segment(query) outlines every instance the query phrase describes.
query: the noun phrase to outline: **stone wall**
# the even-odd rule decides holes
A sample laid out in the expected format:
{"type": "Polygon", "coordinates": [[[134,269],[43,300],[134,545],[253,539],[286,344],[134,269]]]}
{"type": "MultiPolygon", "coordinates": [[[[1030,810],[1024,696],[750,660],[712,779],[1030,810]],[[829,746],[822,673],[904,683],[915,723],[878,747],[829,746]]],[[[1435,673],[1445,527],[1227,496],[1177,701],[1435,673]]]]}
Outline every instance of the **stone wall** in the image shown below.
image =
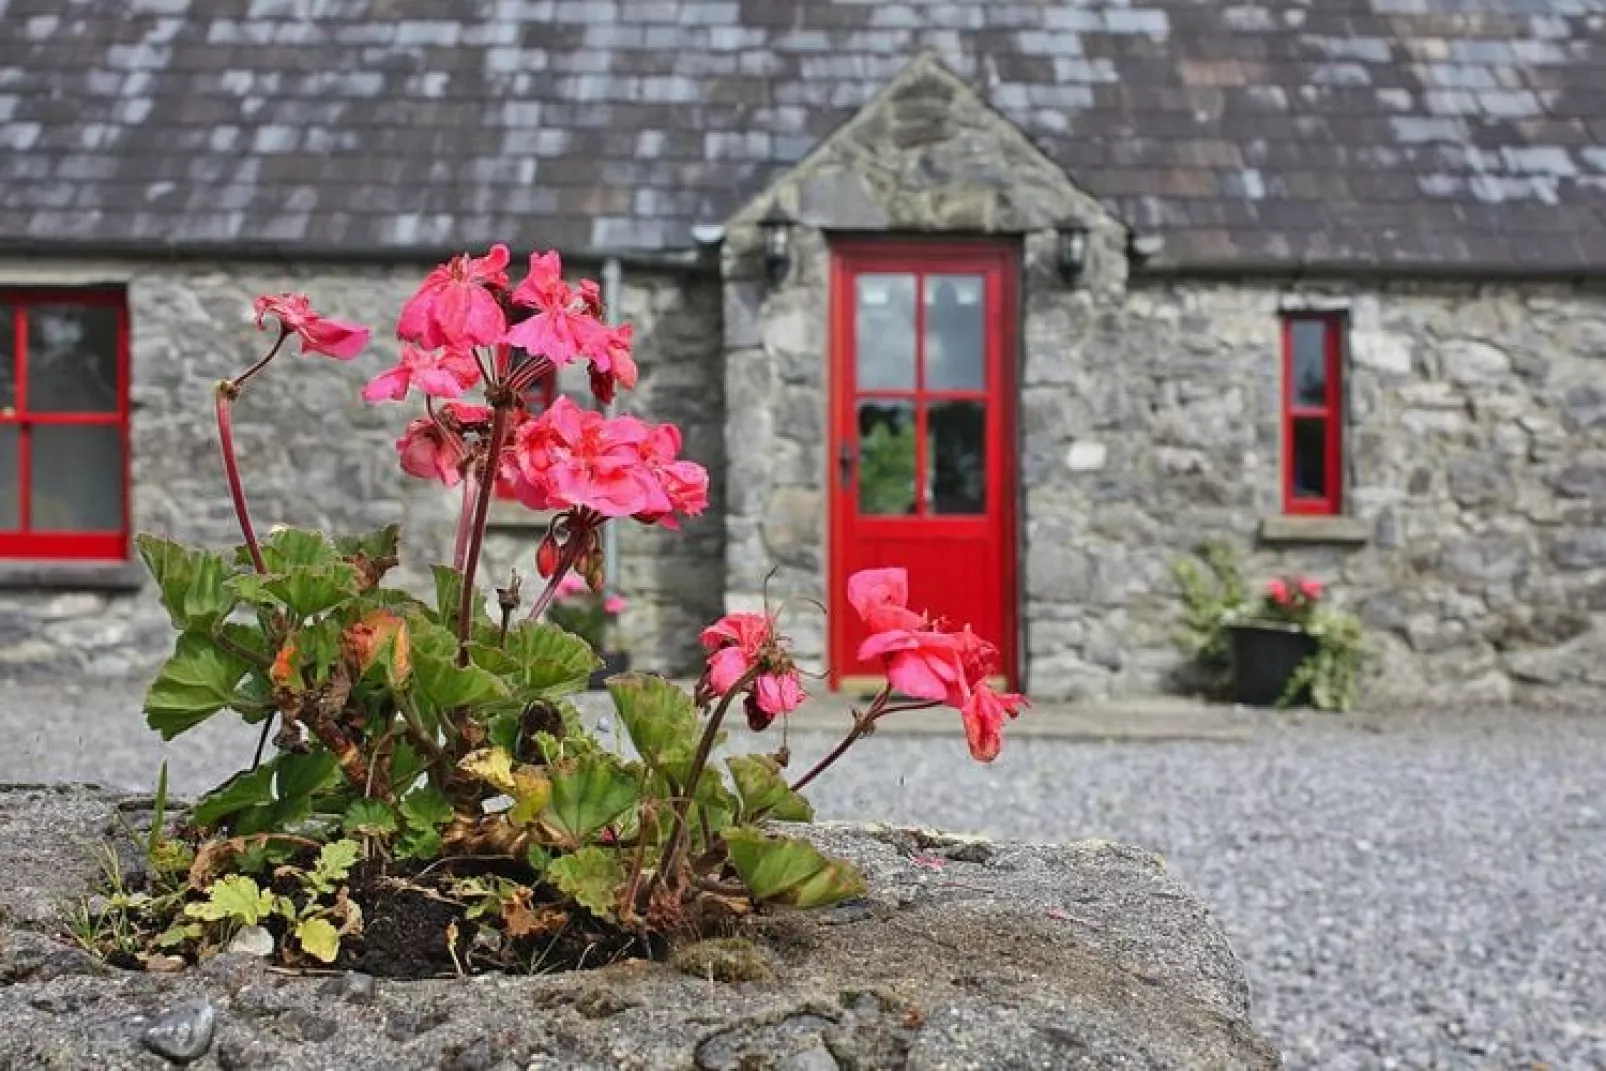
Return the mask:
{"type": "Polygon", "coordinates": [[[1037,694],[1148,692],[1172,686],[1180,665],[1170,638],[1178,610],[1169,564],[1202,538],[1225,537],[1240,548],[1252,579],[1296,568],[1330,580],[1338,599],[1359,610],[1378,652],[1370,694],[1503,701],[1521,684],[1606,683],[1601,615],[1606,606],[1606,387],[1606,303],[1601,292],[1554,286],[1408,284],[1297,289],[1266,280],[1226,284],[1144,283],[1100,301],[1044,294],[1036,331],[1063,340],[1058,348],[1028,346],[1023,407],[1028,554],[1029,678],[1037,694]],[[1261,526],[1280,512],[1280,312],[1310,306],[1348,309],[1346,503],[1364,544],[1264,544],[1261,526]]]}
{"type": "MultiPolygon", "coordinates": [[[[392,330],[401,304],[424,275],[426,267],[368,268],[168,263],[113,266],[103,275],[128,279],[132,369],[134,528],[216,547],[239,542],[218,458],[210,391],[216,380],[242,371],[263,349],[264,339],[251,322],[250,303],[259,292],[306,291],[320,311],[372,325],[376,341],[351,365],[319,357],[284,357],[250,386],[236,409],[236,441],[259,531],[279,522],[353,532],[401,522],[406,543],[400,582],[427,590],[428,563],[450,560],[458,495],[402,475],[392,444],[421,403],[366,405],[357,397],[362,382],[396,359],[392,330]]],[[[622,317],[636,323],[641,389],[621,396],[620,409],[679,424],[686,432],[685,453],[710,468],[714,510],[676,535],[626,523],[619,536],[621,590],[631,602],[620,629],[636,661],[652,668],[683,671],[696,663],[695,628],[720,612],[724,530],[719,518],[724,470],[717,283],[706,277],[625,270],[620,300],[622,317]]],[[[147,672],[170,650],[172,633],[147,584],[133,593],[0,590],[0,673],[147,672]]],[[[482,577],[489,586],[516,562],[528,576],[539,530],[501,528],[489,537],[482,577]]]]}

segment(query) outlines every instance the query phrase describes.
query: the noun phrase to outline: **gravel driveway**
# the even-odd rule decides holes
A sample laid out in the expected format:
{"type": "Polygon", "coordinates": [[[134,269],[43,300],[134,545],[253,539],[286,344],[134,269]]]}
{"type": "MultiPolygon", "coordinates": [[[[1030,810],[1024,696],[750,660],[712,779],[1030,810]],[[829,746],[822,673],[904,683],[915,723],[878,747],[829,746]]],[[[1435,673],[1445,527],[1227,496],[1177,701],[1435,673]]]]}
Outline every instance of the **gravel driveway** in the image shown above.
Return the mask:
{"type": "MultiPolygon", "coordinates": [[[[1368,730],[1350,721],[1269,722],[1247,743],[1092,744],[1045,738],[1010,740],[998,762],[984,768],[969,761],[961,739],[882,734],[862,744],[864,754],[826,774],[810,793],[823,817],[883,819],[1042,841],[1100,836],[1156,848],[1222,915],[1254,983],[1257,1019],[1284,1049],[1290,1068],[1495,1068],[1606,1069],[1606,716],[1512,713],[1382,718],[1368,730]]],[[[137,716],[139,685],[64,690],[0,685],[0,780],[92,779],[148,790],[160,758],[137,716]]],[[[175,790],[194,793],[249,756],[255,735],[206,725],[171,751],[175,790]]],[[[792,742],[800,763],[826,748],[828,738],[796,735],[792,742]]]]}

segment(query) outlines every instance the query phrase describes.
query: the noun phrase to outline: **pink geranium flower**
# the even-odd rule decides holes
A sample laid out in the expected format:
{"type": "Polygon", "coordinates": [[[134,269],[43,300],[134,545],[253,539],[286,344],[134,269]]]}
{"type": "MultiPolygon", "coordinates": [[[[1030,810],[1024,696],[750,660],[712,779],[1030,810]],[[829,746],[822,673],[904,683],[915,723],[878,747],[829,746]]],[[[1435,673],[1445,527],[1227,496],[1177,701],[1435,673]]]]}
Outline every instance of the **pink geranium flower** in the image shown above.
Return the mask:
{"type": "Polygon", "coordinates": [[[618,388],[632,389],[637,385],[639,372],[632,356],[632,325],[626,324],[615,328],[603,327],[594,337],[595,349],[591,354],[590,383],[594,395],[605,404],[613,400],[618,388]]]}
{"type": "Polygon", "coordinates": [[[1290,599],[1290,595],[1287,583],[1281,579],[1271,579],[1266,586],[1266,594],[1274,603],[1280,606],[1286,606],[1290,599]]]}
{"type": "Polygon", "coordinates": [[[1301,596],[1311,602],[1319,601],[1322,597],[1324,590],[1322,583],[1318,580],[1313,578],[1302,578],[1298,584],[1298,589],[1301,596]]]}
{"type": "Polygon", "coordinates": [[[701,632],[700,641],[710,654],[704,676],[705,685],[716,695],[727,696],[754,667],[762,665],[771,668],[755,677],[751,685],[748,715],[752,728],[763,729],[773,718],[794,711],[806,697],[796,668],[781,648],[771,616],[755,613],[730,613],[701,632]]]}
{"type": "Polygon", "coordinates": [[[849,602],[859,614],[871,632],[893,629],[915,630],[923,628],[928,624],[923,617],[907,609],[908,593],[907,570],[900,568],[862,570],[849,577],[847,594],[849,602]]]}
{"type": "Polygon", "coordinates": [[[505,290],[508,284],[506,270],[510,257],[507,245],[497,243],[482,258],[463,254],[436,268],[403,307],[397,329],[398,338],[432,350],[447,347],[489,346],[500,342],[506,331],[506,318],[494,291],[505,290]]]}
{"type": "Polygon", "coordinates": [[[363,399],[370,402],[403,400],[414,385],[424,394],[432,397],[452,399],[459,397],[481,379],[479,366],[470,350],[449,348],[431,352],[410,343],[404,343],[398,364],[371,380],[362,392],[363,399]]]}
{"type": "Polygon", "coordinates": [[[973,757],[982,762],[990,762],[996,757],[1002,747],[1002,730],[1006,717],[1012,719],[1018,715],[1020,708],[1026,705],[1025,697],[1018,694],[995,692],[987,682],[983,681],[976,685],[960,709],[966,732],[968,746],[973,757]]]}
{"type": "Polygon", "coordinates": [[[623,613],[628,607],[628,602],[623,597],[616,595],[610,595],[603,600],[603,612],[614,617],[623,613]]]}
{"type": "Polygon", "coordinates": [[[622,517],[667,505],[661,490],[641,460],[640,448],[647,435],[645,426],[630,418],[609,419],[597,412],[582,409],[569,398],[560,396],[543,414],[527,422],[518,432],[505,471],[516,497],[538,509],[575,507],[591,510],[605,517],[622,517]]]}
{"type": "Polygon", "coordinates": [[[318,353],[342,360],[352,360],[366,345],[370,336],[369,328],[319,315],[312,310],[308,297],[299,294],[286,293],[259,297],[254,302],[255,321],[258,329],[266,329],[265,317],[276,317],[284,331],[295,334],[300,339],[302,354],[318,353]]]}
{"type": "Polygon", "coordinates": [[[466,455],[461,442],[447,433],[431,418],[425,417],[412,420],[396,444],[403,470],[409,474],[424,479],[437,480],[448,487],[456,486],[462,479],[462,464],[466,455]]]}
{"type": "Polygon", "coordinates": [[[536,310],[534,315],[529,316],[505,332],[504,341],[533,355],[544,356],[556,366],[567,365],[582,355],[600,350],[602,328],[584,300],[578,298],[561,276],[561,259],[555,251],[542,254],[531,254],[528,276],[513,290],[512,299],[515,304],[536,310]]]}
{"type": "Polygon", "coordinates": [[[589,587],[584,577],[571,571],[565,574],[555,590],[555,598],[560,600],[582,595],[589,593],[589,587]]]}
{"type": "Polygon", "coordinates": [[[655,481],[662,497],[652,508],[636,514],[636,519],[648,524],[659,524],[672,530],[680,528],[677,514],[699,516],[708,506],[708,472],[698,463],[679,459],[681,440],[679,429],[672,425],[647,426],[640,450],[642,465],[655,481]]]}

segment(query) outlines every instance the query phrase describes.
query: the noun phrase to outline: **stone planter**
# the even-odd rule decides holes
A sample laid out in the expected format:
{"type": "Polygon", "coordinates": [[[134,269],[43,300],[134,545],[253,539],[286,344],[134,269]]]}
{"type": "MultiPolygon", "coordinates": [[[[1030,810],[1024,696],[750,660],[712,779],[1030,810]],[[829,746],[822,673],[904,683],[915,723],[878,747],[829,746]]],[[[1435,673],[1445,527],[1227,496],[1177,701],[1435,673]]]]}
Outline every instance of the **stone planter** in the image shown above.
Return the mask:
{"type": "Polygon", "coordinates": [[[269,971],[261,959],[237,951],[171,975],[108,970],[61,936],[61,906],[95,889],[95,846],[129,822],[136,830],[149,820],[148,801],[120,799],[90,786],[0,786],[0,1068],[154,1068],[176,1064],[269,1071],[345,1071],[350,1068],[645,1069],[919,1068],[924,1071],[1072,1067],[1268,1071],[1281,1065],[1275,1050],[1251,1025],[1248,982],[1215,917],[1149,852],[1100,840],[1055,846],[986,841],[912,829],[834,824],[782,827],[859,866],[868,884],[864,898],[817,912],[767,911],[750,920],[735,940],[683,943],[666,962],[620,961],[591,971],[412,981],[269,971]]]}
{"type": "Polygon", "coordinates": [[[625,651],[605,651],[600,653],[604,664],[590,675],[588,685],[590,690],[604,690],[606,680],[612,676],[628,672],[631,666],[630,654],[625,651]]]}
{"type": "MultiPolygon", "coordinates": [[[[1276,705],[1286,692],[1290,680],[1301,663],[1316,651],[1316,641],[1295,626],[1269,622],[1255,622],[1228,626],[1231,650],[1234,701],[1244,705],[1264,707],[1276,705]]],[[[1295,705],[1308,704],[1310,696],[1307,688],[1294,697],[1295,705]]]]}

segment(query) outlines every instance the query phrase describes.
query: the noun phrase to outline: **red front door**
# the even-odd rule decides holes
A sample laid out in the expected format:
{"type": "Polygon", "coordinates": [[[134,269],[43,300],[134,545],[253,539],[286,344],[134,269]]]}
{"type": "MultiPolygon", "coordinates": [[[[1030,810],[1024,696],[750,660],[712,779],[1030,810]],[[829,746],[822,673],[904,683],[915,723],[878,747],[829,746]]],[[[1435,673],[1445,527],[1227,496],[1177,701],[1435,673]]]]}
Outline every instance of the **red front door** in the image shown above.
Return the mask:
{"type": "Polygon", "coordinates": [[[879,686],[880,666],[860,662],[855,654],[866,633],[846,599],[846,577],[863,568],[901,566],[909,571],[911,606],[957,627],[966,624],[999,647],[1009,684],[1016,681],[1015,458],[1013,454],[1014,247],[995,243],[849,243],[834,246],[832,286],[831,529],[831,684],[849,691],[879,686]]]}

